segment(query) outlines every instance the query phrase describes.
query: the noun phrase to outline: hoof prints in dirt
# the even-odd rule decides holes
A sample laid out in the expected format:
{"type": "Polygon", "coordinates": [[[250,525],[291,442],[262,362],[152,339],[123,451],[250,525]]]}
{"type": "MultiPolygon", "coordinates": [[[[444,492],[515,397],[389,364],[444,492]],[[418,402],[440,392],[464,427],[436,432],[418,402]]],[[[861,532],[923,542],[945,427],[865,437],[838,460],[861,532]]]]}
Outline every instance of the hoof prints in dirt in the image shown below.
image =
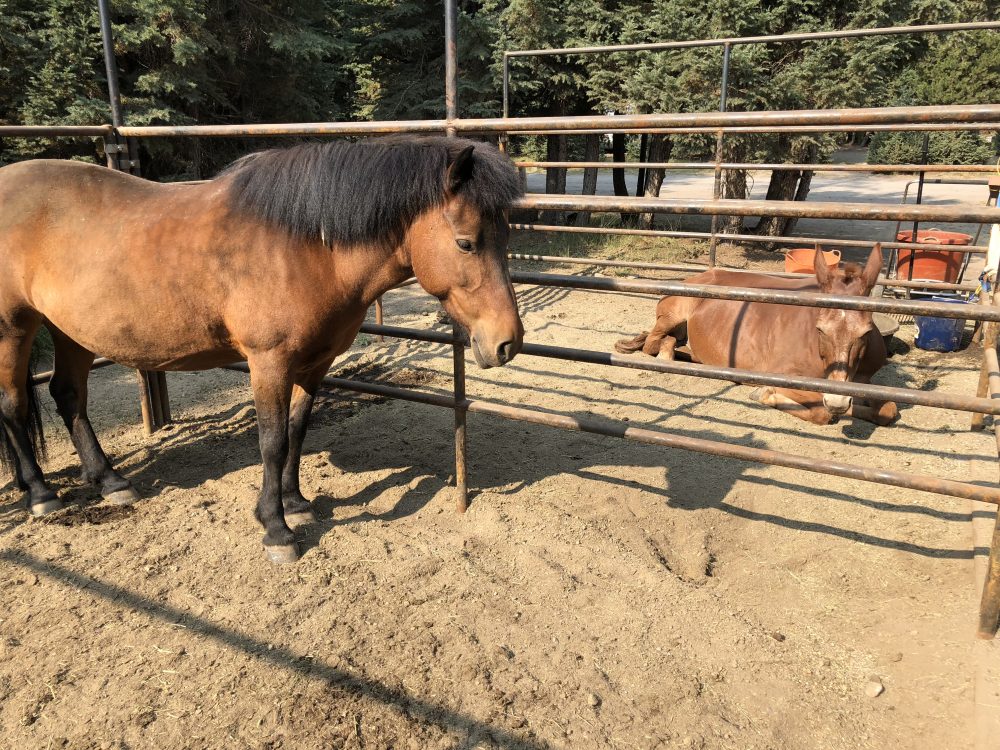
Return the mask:
{"type": "Polygon", "coordinates": [[[119,520],[130,516],[138,510],[133,506],[89,506],[76,509],[71,509],[44,519],[43,523],[60,525],[71,527],[85,525],[99,525],[119,520]]]}

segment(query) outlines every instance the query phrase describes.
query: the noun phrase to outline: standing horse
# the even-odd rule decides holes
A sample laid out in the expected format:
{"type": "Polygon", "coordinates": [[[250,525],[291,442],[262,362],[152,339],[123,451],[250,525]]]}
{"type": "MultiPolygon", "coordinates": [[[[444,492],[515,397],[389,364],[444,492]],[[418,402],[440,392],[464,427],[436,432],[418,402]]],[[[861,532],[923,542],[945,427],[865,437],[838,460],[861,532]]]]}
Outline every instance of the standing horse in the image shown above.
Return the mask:
{"type": "Polygon", "coordinates": [[[138,497],[131,484],[111,467],[86,417],[87,377],[96,353],[131,367],[149,370],[201,370],[247,359],[257,415],[264,476],[255,515],[265,529],[265,553],[275,562],[292,562],[299,556],[290,527],[314,520],[311,507],[298,488],[301,447],[315,392],[334,359],[351,345],[373,300],[413,275],[470,334],[473,353],[481,368],[504,365],[520,350],[523,333],[505,256],[508,239],[506,214],[521,192],[517,173],[509,159],[491,146],[462,139],[399,137],[352,143],[308,144],[246,156],[210,182],[195,185],[157,184],[94,165],[41,159],[0,168],[0,416],[0,450],[35,516],[63,507],[44,480],[35,456],[41,426],[31,395],[29,359],[34,335],[42,324],[52,332],[56,367],[49,387],[82,463],[84,479],[96,484],[107,501],[127,504],[138,497]]]}
{"type": "MultiPolygon", "coordinates": [[[[662,354],[673,360],[677,339],[686,337],[693,361],[706,364],[843,381],[870,382],[872,376],[888,361],[885,343],[875,326],[870,312],[684,297],[663,297],[657,305],[655,326],[651,332],[617,342],[615,349],[623,354],[638,351],[654,356],[662,354]]],[[[798,291],[818,291],[829,294],[868,296],[875,284],[882,266],[881,246],[876,243],[864,267],[849,262],[831,272],[821,253],[816,253],[815,269],[816,279],[795,279],[714,269],[688,278],[687,283],[798,291]]],[[[795,389],[767,387],[755,390],[754,395],[760,402],[816,424],[827,424],[835,417],[844,413],[882,425],[888,425],[898,416],[895,404],[888,402],[854,403],[850,397],[795,389]]]]}

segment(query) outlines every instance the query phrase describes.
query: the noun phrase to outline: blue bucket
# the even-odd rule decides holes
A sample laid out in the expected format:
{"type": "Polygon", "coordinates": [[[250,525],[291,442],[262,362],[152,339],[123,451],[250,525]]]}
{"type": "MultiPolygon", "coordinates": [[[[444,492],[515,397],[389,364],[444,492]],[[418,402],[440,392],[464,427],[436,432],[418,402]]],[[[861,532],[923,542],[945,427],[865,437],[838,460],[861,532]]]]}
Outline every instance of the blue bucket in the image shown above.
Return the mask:
{"type": "MultiPolygon", "coordinates": [[[[942,352],[951,352],[959,349],[962,337],[967,321],[963,319],[922,316],[913,316],[918,332],[914,342],[919,349],[942,352]]],[[[934,296],[928,301],[937,302],[966,304],[966,300],[947,297],[934,296]]]]}

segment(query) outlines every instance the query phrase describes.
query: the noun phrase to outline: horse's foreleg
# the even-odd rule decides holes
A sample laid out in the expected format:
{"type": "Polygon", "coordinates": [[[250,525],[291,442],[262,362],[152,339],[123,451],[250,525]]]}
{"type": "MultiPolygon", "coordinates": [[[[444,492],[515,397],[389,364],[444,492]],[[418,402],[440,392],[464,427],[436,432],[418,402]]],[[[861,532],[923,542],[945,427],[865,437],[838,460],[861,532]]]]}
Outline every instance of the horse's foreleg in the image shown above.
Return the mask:
{"type": "Polygon", "coordinates": [[[765,405],[817,425],[827,425],[833,420],[833,416],[823,403],[823,395],[817,392],[780,388],[765,387],[757,389],[750,396],[765,405]]]}
{"type": "Polygon", "coordinates": [[[34,331],[14,335],[5,332],[0,338],[0,420],[7,439],[1,440],[14,466],[15,480],[18,487],[27,491],[29,508],[33,515],[40,516],[61,509],[63,505],[54,492],[45,482],[42,471],[37,462],[29,425],[37,417],[32,412],[28,389],[35,387],[28,382],[30,353],[34,331]]]}
{"type": "Polygon", "coordinates": [[[95,355],[67,337],[59,330],[49,325],[54,345],[55,355],[54,373],[49,385],[50,393],[55,401],[58,413],[62,417],[81,462],[83,480],[98,487],[105,500],[111,503],[123,505],[130,504],[138,499],[138,495],[128,480],[115,471],[99,443],[87,416],[87,381],[95,355]]]}
{"type": "Polygon", "coordinates": [[[291,405],[288,428],[288,454],[283,468],[281,485],[284,516],[287,524],[293,529],[316,520],[311,504],[301,493],[299,476],[302,447],[315,396],[322,378],[329,369],[332,360],[323,364],[293,386],[291,398],[291,405]]]}
{"type": "Polygon", "coordinates": [[[281,563],[293,562],[299,558],[293,534],[285,520],[282,501],[282,475],[289,450],[289,406],[293,380],[287,358],[269,352],[249,355],[248,360],[257,416],[260,447],[263,467],[263,478],[255,516],[265,528],[264,545],[266,554],[272,562],[281,563]]]}

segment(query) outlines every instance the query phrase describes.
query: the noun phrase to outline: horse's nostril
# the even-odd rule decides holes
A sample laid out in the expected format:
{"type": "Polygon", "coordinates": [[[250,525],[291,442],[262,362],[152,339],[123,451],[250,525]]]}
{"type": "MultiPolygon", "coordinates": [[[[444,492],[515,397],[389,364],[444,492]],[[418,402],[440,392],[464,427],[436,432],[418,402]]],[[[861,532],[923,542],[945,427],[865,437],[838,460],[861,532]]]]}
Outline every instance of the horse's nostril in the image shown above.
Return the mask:
{"type": "Polygon", "coordinates": [[[506,363],[512,359],[514,352],[514,341],[506,341],[497,346],[497,359],[501,365],[506,363]]]}

